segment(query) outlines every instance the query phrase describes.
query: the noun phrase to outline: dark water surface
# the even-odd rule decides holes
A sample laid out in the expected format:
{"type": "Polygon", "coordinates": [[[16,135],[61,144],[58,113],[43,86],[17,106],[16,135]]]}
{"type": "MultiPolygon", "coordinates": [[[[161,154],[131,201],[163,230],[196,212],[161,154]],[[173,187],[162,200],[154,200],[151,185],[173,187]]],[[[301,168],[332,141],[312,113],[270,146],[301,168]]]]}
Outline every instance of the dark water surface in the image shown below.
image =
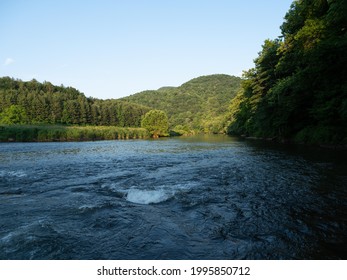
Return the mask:
{"type": "Polygon", "coordinates": [[[332,151],[280,146],[258,142],[247,142],[224,136],[163,139],[72,143],[0,143],[0,259],[346,259],[347,201],[347,166],[345,154],[332,151]]]}

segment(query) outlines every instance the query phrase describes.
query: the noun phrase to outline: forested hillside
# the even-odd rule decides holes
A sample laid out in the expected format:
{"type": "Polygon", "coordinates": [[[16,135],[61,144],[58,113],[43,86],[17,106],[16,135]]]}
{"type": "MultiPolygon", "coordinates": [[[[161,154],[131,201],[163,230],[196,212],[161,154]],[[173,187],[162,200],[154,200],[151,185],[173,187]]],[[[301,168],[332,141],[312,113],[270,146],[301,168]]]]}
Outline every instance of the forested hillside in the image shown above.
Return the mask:
{"type": "Polygon", "coordinates": [[[15,80],[8,77],[0,78],[0,123],[7,124],[57,124],[80,125],[96,125],[126,127],[139,127],[141,124],[141,117],[151,109],[144,106],[118,100],[102,100],[91,98],[87,98],[80,92],[72,87],[56,86],[48,82],[40,83],[35,80],[24,82],[20,80],[15,80]]]}
{"type": "Polygon", "coordinates": [[[122,99],[130,102],[152,107],[153,108],[165,111],[168,114],[170,127],[177,131],[202,131],[212,133],[217,133],[223,131],[226,125],[226,115],[231,100],[236,94],[240,85],[241,79],[233,76],[219,74],[199,77],[191,80],[183,84],[179,87],[164,87],[157,90],[153,90],[141,92],[122,99]]]}
{"type": "Polygon", "coordinates": [[[165,111],[169,117],[170,128],[183,133],[188,133],[194,131],[200,131],[217,133],[225,130],[227,123],[226,115],[231,100],[239,89],[241,78],[224,75],[213,75],[196,78],[178,87],[163,87],[158,90],[146,91],[121,99],[102,100],[86,97],[80,92],[72,87],[56,86],[48,82],[41,83],[35,80],[27,82],[6,77],[0,78],[0,124],[43,124],[94,125],[126,127],[141,127],[141,119],[151,108],[165,111]]]}
{"type": "Polygon", "coordinates": [[[347,0],[301,0],[294,1],[281,27],[281,36],[274,40],[266,40],[261,51],[255,61],[255,68],[248,71],[244,76],[242,88],[237,96],[232,102],[231,107],[229,133],[261,137],[274,137],[281,140],[294,140],[298,142],[311,143],[347,144],[347,0]]]}

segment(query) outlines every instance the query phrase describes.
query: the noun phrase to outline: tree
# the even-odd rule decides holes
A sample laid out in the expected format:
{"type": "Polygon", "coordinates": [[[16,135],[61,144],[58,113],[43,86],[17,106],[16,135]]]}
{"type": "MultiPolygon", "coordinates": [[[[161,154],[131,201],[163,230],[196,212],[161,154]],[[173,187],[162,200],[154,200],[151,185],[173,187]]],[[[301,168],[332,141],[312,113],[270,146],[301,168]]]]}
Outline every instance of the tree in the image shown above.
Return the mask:
{"type": "Polygon", "coordinates": [[[275,40],[266,40],[262,50],[254,61],[256,66],[245,75],[239,95],[232,101],[230,117],[229,133],[242,134],[270,138],[287,139],[309,143],[330,143],[343,144],[347,143],[347,107],[346,94],[347,84],[346,80],[347,72],[347,2],[343,0],[301,0],[294,1],[281,27],[282,36],[275,40]]]}
{"type": "Polygon", "coordinates": [[[48,82],[40,83],[34,80],[27,82],[16,80],[6,77],[0,78],[0,114],[3,113],[2,122],[11,123],[23,123],[23,118],[25,124],[58,124],[81,125],[105,125],[127,127],[140,127],[142,116],[151,109],[148,107],[119,100],[101,100],[93,98],[86,98],[84,94],[71,87],[55,86],[48,82]],[[19,106],[25,111],[25,116],[19,120],[14,120],[16,108],[8,109],[13,105],[19,106]]]}
{"type": "Polygon", "coordinates": [[[27,123],[27,116],[24,108],[18,105],[11,105],[11,106],[5,109],[0,115],[0,123],[3,124],[23,124],[27,123]]]}
{"type": "Polygon", "coordinates": [[[142,127],[148,130],[153,137],[154,138],[158,138],[161,136],[167,136],[168,134],[168,126],[169,128],[168,118],[165,112],[160,110],[152,110],[148,112],[147,112],[142,120],[141,124],[141,128],[142,127]]]}

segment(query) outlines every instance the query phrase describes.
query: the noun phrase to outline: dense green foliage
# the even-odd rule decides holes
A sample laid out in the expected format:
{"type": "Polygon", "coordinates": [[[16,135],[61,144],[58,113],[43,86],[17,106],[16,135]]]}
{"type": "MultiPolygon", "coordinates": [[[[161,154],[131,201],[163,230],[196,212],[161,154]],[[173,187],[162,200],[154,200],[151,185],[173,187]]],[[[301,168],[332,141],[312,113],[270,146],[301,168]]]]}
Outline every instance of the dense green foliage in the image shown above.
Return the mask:
{"type": "MultiPolygon", "coordinates": [[[[212,75],[197,78],[190,81],[177,88],[171,87],[162,88],[156,91],[147,91],[119,100],[101,100],[93,98],[87,98],[77,90],[71,87],[55,86],[48,82],[40,83],[35,80],[27,82],[6,77],[0,78],[0,124],[2,124],[1,141],[10,139],[26,141],[52,141],[108,139],[117,139],[118,133],[98,129],[99,134],[95,134],[90,127],[79,129],[75,126],[112,126],[123,127],[145,127],[153,137],[168,135],[169,120],[166,113],[170,114],[171,127],[182,133],[188,133],[193,131],[220,132],[225,128],[225,115],[230,101],[238,90],[241,79],[225,75],[212,75]],[[145,114],[150,111],[150,107],[157,109],[153,111],[144,118],[145,114]],[[64,128],[63,124],[73,126],[73,128],[64,128]],[[105,136],[105,134],[111,134],[116,136],[105,136]]],[[[145,137],[141,131],[140,137],[145,137]]],[[[131,133],[127,138],[132,138],[131,133]]]]}
{"type": "Polygon", "coordinates": [[[96,125],[126,127],[140,127],[142,116],[151,109],[149,108],[128,102],[117,100],[102,100],[91,98],[87,98],[80,92],[74,88],[61,86],[55,86],[48,82],[40,83],[35,80],[24,82],[20,80],[15,80],[8,77],[0,78],[0,123],[5,124],[56,124],[79,125],[96,125]]]}
{"type": "Polygon", "coordinates": [[[147,130],[142,128],[129,128],[109,126],[81,126],[43,125],[2,125],[0,128],[0,142],[16,141],[19,142],[35,142],[58,141],[84,141],[107,140],[132,139],[140,139],[147,138],[150,136],[147,130]]]}
{"type": "Polygon", "coordinates": [[[153,138],[157,138],[161,136],[168,136],[168,134],[169,124],[167,115],[164,111],[158,110],[152,110],[148,112],[147,112],[142,120],[141,125],[142,128],[144,128],[149,131],[153,138]]]}
{"type": "Polygon", "coordinates": [[[260,137],[275,137],[279,139],[292,139],[299,142],[314,143],[324,143],[347,144],[347,24],[347,0],[300,0],[294,2],[285,17],[285,21],[281,27],[282,36],[274,40],[266,40],[261,51],[255,61],[255,68],[245,73],[242,88],[231,104],[229,133],[250,135],[260,137]]]}
{"type": "Polygon", "coordinates": [[[24,124],[27,122],[28,118],[26,112],[24,108],[18,105],[11,105],[11,106],[4,109],[2,113],[0,113],[0,123],[5,124],[24,124]]]}
{"type": "Polygon", "coordinates": [[[184,84],[179,87],[166,87],[156,90],[144,91],[122,99],[131,102],[151,107],[155,109],[162,110],[166,112],[169,118],[170,128],[185,133],[193,131],[200,131],[212,133],[217,133],[223,131],[226,125],[226,115],[231,100],[235,95],[239,88],[241,80],[240,78],[226,75],[212,75],[208,76],[204,76],[193,79],[184,84]]]}

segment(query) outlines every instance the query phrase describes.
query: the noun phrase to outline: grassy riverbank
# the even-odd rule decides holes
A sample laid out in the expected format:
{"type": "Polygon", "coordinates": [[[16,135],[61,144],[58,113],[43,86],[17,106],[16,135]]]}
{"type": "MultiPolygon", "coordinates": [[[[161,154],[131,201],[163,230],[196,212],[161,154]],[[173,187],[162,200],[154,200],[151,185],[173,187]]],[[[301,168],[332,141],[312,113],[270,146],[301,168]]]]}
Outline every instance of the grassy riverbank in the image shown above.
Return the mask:
{"type": "Polygon", "coordinates": [[[37,142],[68,141],[85,141],[108,140],[133,139],[141,139],[150,137],[148,131],[142,128],[129,128],[109,126],[70,126],[48,125],[0,125],[0,142],[37,142]]]}

